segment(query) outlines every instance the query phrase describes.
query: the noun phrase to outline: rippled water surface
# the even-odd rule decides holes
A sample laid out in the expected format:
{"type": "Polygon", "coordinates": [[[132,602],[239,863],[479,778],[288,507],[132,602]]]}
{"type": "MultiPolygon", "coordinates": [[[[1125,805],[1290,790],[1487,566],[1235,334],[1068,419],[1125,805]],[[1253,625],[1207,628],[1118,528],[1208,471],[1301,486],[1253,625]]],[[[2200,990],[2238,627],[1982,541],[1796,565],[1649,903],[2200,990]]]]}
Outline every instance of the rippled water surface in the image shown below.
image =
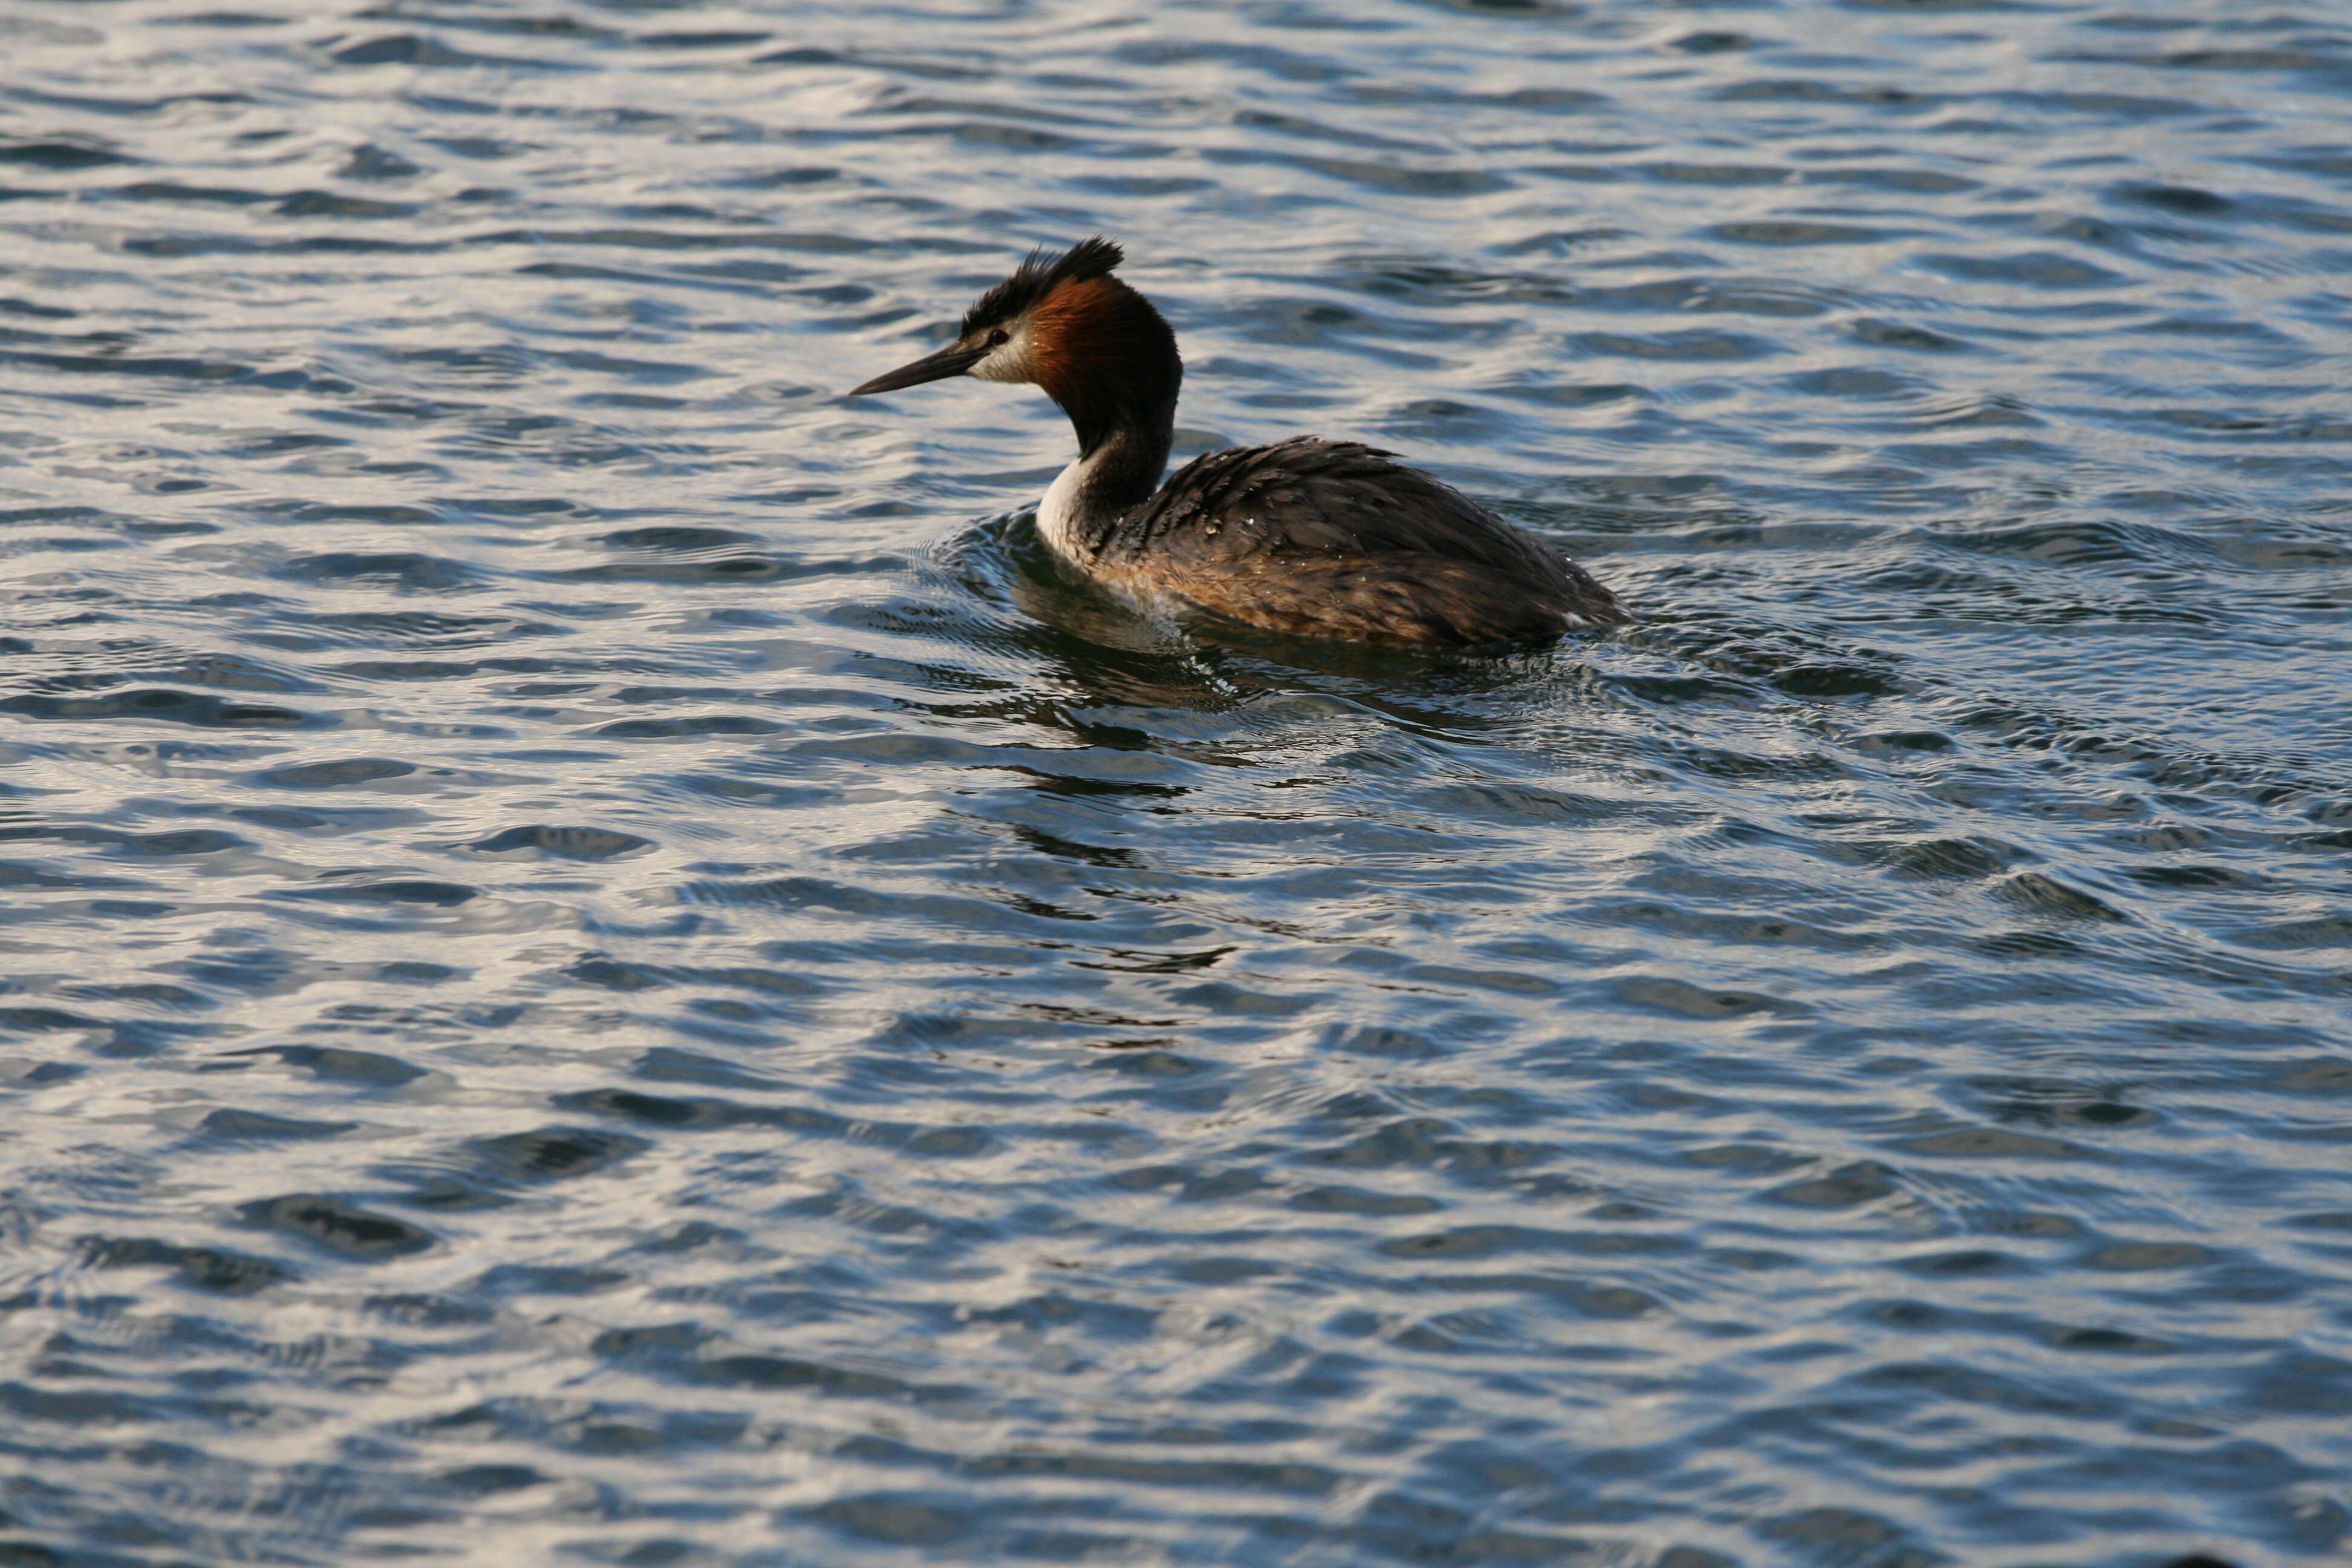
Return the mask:
{"type": "Polygon", "coordinates": [[[10,1563],[1589,1564],[1624,1568],[2134,1567],[2197,1546],[2263,1568],[2352,1552],[2352,15],[2332,0],[1261,1],[1235,5],[944,0],[929,8],[399,0],[328,16],[263,0],[7,1],[0,22],[0,529],[10,613],[1,633],[0,1560],[10,1563]],[[1634,628],[1502,658],[1177,640],[1056,573],[1028,515],[1071,437],[1034,392],[963,382],[852,402],[840,390],[921,352],[1025,248],[1114,234],[1188,353],[1179,454],[1311,430],[1394,447],[1581,557],[1644,616],[1634,628]]]}

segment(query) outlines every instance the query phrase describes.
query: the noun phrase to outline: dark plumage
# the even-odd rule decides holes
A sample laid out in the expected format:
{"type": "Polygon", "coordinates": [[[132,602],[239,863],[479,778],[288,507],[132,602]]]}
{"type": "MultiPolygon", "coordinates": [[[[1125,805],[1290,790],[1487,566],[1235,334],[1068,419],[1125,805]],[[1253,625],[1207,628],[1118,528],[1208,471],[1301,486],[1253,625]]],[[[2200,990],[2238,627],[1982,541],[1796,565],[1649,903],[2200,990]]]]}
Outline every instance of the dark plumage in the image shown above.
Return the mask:
{"type": "Polygon", "coordinates": [[[1606,589],[1579,566],[1450,487],[1369,446],[1302,436],[1274,445],[1213,452],[1189,463],[1155,494],[1120,517],[1100,551],[1098,571],[1176,595],[1231,618],[1288,632],[1352,640],[1436,644],[1524,643],[1629,619],[1606,589]]]}
{"type": "Polygon", "coordinates": [[[1364,445],[1307,437],[1202,456],[1161,484],[1182,370],[1172,332],[1149,302],[1111,272],[1123,258],[1119,247],[1097,237],[1056,256],[1036,251],[973,305],[950,347],[859,386],[857,393],[889,391],[955,374],[1038,384],[1066,411],[1078,438],[1081,457],[1050,488],[1037,513],[1040,535],[1073,564],[1137,598],[1291,634],[1367,642],[1428,645],[1527,644],[1632,620],[1610,591],[1553,548],[1436,479],[1364,445]]]}
{"type": "Polygon", "coordinates": [[[1033,249],[1013,274],[983,293],[966,312],[959,331],[961,337],[1015,320],[1040,303],[1061,284],[1108,276],[1125,258],[1118,244],[1099,236],[1087,239],[1057,255],[1042,247],[1033,249]]]}

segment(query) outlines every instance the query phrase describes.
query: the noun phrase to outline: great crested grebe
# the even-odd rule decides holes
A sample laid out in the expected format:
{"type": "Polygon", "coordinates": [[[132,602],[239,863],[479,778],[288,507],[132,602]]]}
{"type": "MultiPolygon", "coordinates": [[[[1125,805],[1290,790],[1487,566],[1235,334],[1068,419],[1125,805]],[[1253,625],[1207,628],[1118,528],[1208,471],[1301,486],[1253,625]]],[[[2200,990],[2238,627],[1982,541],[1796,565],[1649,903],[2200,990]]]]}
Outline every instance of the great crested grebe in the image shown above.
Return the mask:
{"type": "Polygon", "coordinates": [[[1108,586],[1148,605],[1175,605],[1286,634],[1375,643],[1422,645],[1528,644],[1633,619],[1609,589],[1556,550],[1438,480],[1365,445],[1306,437],[1198,457],[1162,484],[1182,370],[1173,333],[1150,302],[1111,272],[1125,258],[1119,246],[1097,236],[1055,256],[1039,249],[971,307],[953,344],[854,388],[850,395],[879,394],[961,374],[1042,387],[1073,421],[1080,455],[1053,483],[1038,507],[1037,529],[1055,552],[1108,586]]]}

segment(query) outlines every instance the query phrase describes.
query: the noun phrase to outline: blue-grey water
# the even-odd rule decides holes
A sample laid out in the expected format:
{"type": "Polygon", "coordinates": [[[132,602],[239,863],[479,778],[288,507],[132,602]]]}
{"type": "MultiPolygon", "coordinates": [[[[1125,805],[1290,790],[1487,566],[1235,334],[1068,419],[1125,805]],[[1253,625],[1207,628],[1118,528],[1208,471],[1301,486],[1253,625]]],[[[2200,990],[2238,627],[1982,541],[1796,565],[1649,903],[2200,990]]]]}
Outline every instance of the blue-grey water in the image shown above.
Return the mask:
{"type": "Polygon", "coordinates": [[[2352,1539],[2352,13],[2336,0],[932,0],[896,5],[398,0],[327,14],[265,0],[0,5],[0,1561],[12,1564],[1573,1564],[1599,1568],[2134,1568],[2198,1547],[2252,1568],[2344,1562],[2352,1539]],[[1625,631],[1498,658],[1183,639],[1087,592],[1043,556],[1028,513],[1072,441],[1034,391],[962,383],[854,401],[842,389],[925,351],[1024,249],[1115,235],[1188,354],[1179,454],[1310,431],[1395,447],[1583,559],[1645,617],[1625,631]]]}

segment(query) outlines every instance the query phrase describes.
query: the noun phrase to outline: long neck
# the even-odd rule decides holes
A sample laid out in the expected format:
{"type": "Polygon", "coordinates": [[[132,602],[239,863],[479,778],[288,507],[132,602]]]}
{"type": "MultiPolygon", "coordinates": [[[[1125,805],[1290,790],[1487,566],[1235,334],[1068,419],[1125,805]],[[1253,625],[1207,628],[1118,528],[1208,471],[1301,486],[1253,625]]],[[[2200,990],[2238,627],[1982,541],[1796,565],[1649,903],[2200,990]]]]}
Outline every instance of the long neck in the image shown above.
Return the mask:
{"type": "Polygon", "coordinates": [[[1039,509],[1039,525],[1051,546],[1066,555],[1088,558],[1102,552],[1124,513],[1150,497],[1158,489],[1170,451],[1173,421],[1172,399],[1152,420],[1114,425],[1090,433],[1080,425],[1081,456],[1059,475],[1039,509]]]}
{"type": "Polygon", "coordinates": [[[1101,552],[1123,513],[1150,497],[1159,486],[1169,456],[1182,370],[1172,332],[1147,300],[1116,279],[1098,279],[1083,301],[1084,353],[1050,352],[1038,382],[1070,417],[1079,446],[1079,458],[1055,480],[1039,511],[1040,526],[1054,549],[1083,559],[1101,552]]]}

